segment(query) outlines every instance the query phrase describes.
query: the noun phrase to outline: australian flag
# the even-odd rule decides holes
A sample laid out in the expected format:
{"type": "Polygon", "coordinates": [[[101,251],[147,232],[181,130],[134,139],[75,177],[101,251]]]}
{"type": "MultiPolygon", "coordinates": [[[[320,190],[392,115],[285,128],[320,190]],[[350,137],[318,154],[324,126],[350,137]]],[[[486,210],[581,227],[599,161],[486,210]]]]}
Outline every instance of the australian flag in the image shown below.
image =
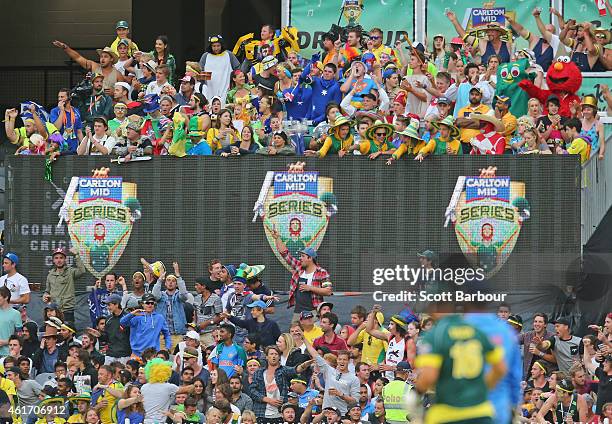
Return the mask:
{"type": "Polygon", "coordinates": [[[48,122],[49,118],[49,113],[40,105],[32,101],[27,101],[20,104],[20,114],[23,120],[34,117],[30,111],[30,105],[34,105],[36,109],[36,112],[42,122],[48,122]]]}

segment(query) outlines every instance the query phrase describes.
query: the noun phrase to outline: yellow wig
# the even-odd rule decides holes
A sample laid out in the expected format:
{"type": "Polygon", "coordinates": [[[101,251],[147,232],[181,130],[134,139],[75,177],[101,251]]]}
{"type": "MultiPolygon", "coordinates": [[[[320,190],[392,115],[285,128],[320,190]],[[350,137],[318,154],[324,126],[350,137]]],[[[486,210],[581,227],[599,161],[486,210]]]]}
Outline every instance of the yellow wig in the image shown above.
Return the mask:
{"type": "Polygon", "coordinates": [[[145,376],[148,383],[164,383],[168,381],[172,373],[172,365],[171,363],[160,358],[156,358],[151,360],[146,364],[145,369],[145,376]]]}

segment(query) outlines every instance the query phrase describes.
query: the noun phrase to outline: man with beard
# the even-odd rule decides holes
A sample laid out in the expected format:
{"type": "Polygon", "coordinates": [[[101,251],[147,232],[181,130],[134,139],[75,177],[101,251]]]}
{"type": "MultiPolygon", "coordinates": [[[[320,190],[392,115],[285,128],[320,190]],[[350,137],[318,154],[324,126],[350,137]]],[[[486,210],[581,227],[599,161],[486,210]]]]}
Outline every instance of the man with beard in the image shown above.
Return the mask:
{"type": "MultiPolygon", "coordinates": [[[[466,154],[471,151],[470,140],[480,133],[479,126],[468,118],[474,113],[486,114],[491,110],[488,106],[482,103],[483,93],[482,88],[474,86],[469,91],[469,104],[458,109],[456,105],[455,110],[458,110],[455,123],[460,129],[460,138],[462,143],[463,153],[466,154]]],[[[469,66],[465,68],[467,73],[468,69],[478,69],[469,66]]]]}
{"type": "Polygon", "coordinates": [[[62,48],[68,56],[86,70],[95,73],[102,74],[104,80],[103,85],[104,92],[108,95],[112,94],[112,90],[116,82],[121,81],[126,81],[126,78],[113,66],[118,58],[117,54],[109,47],[105,47],[104,49],[98,49],[97,52],[99,55],[99,62],[95,62],[87,59],[71,48],[65,43],[56,40],[52,42],[55,47],[62,48]]]}
{"type": "Polygon", "coordinates": [[[531,368],[534,363],[541,358],[540,352],[536,346],[554,335],[548,331],[547,328],[548,318],[546,314],[539,312],[534,315],[533,322],[533,330],[519,334],[518,339],[519,344],[523,346],[523,379],[526,379],[529,374],[531,368]]]}
{"type": "Polygon", "coordinates": [[[200,66],[203,72],[210,73],[210,80],[206,81],[210,97],[219,96],[223,102],[226,98],[230,83],[230,76],[232,71],[240,67],[240,62],[232,52],[224,48],[223,38],[219,35],[209,37],[209,45],[207,50],[201,57],[199,61],[200,66]]]}
{"type": "Polygon", "coordinates": [[[91,78],[92,84],[92,92],[88,99],[79,106],[84,126],[88,126],[93,127],[93,122],[94,118],[101,117],[107,121],[112,116],[113,102],[112,98],[108,95],[106,93],[104,89],[104,75],[100,73],[94,73],[91,78]]]}
{"type": "Polygon", "coordinates": [[[16,119],[19,114],[18,109],[5,109],[5,132],[7,137],[11,144],[15,144],[19,147],[23,146],[28,147],[30,146],[30,137],[35,134],[42,136],[45,140],[49,135],[60,132],[51,122],[43,123],[37,113],[22,116],[24,126],[19,128],[15,128],[16,119]]]}
{"type": "Polygon", "coordinates": [[[76,249],[72,247],[71,252],[75,257],[75,261],[76,267],[68,266],[66,262],[66,254],[64,248],[58,248],[53,251],[53,262],[54,266],[49,272],[46,281],[46,291],[43,297],[43,302],[48,304],[52,300],[59,305],[64,314],[64,318],[68,322],[74,323],[75,293],[75,280],[85,274],[86,269],[76,249]]]}
{"type": "Polygon", "coordinates": [[[236,406],[242,414],[246,410],[252,410],[253,406],[253,402],[251,398],[243,392],[242,377],[239,375],[235,375],[230,378],[229,383],[232,391],[232,395],[230,400],[232,404],[236,406]]]}
{"type": "Polygon", "coordinates": [[[107,298],[115,294],[122,297],[122,291],[117,286],[120,279],[125,285],[125,282],[122,277],[120,278],[114,273],[109,273],[104,276],[104,281],[105,287],[100,287],[101,283],[101,280],[97,280],[93,290],[90,294],[88,299],[90,314],[92,325],[95,329],[97,319],[108,315],[109,311],[107,307],[107,298]]]}

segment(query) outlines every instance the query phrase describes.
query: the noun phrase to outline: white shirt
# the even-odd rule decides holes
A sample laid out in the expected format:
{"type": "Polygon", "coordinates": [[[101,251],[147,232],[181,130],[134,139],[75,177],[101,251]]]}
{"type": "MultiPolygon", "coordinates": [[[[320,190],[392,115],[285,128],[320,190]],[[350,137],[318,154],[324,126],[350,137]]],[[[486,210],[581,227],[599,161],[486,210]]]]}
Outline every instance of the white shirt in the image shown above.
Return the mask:
{"type": "Polygon", "coordinates": [[[156,95],[161,96],[161,92],[164,86],[172,86],[167,82],[164,83],[160,85],[159,84],[156,80],[147,85],[147,89],[146,90],[145,95],[154,94],[158,94],[156,95]]]}
{"type": "MultiPolygon", "coordinates": [[[[112,150],[116,144],[116,138],[105,135],[100,139],[92,134],[92,138],[93,138],[109,150],[109,155],[112,150]]],[[[93,152],[91,150],[93,146],[92,145],[87,137],[83,137],[86,144],[86,154],[91,155],[101,155],[103,154],[97,151],[93,152]]]]}
{"type": "Polygon", "coordinates": [[[23,295],[31,292],[27,278],[18,272],[10,277],[6,274],[0,277],[0,286],[6,286],[10,290],[11,294],[10,302],[14,302],[20,298],[23,295]]]}

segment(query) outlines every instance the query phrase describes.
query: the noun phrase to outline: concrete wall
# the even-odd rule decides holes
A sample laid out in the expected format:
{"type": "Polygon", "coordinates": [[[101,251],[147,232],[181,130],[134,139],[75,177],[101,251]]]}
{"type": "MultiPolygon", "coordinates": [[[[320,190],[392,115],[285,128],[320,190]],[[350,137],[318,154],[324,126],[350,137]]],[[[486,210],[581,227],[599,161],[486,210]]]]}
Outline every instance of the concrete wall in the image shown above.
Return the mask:
{"type": "Polygon", "coordinates": [[[124,19],[131,23],[132,0],[105,0],[101,1],[85,0],[36,0],[32,2],[3,2],[3,10],[0,16],[0,26],[5,40],[3,60],[0,66],[45,66],[64,65],[66,60],[65,53],[51,45],[52,39],[59,39],[74,47],[97,48],[111,43],[114,38],[114,24],[119,20],[124,19]]]}

